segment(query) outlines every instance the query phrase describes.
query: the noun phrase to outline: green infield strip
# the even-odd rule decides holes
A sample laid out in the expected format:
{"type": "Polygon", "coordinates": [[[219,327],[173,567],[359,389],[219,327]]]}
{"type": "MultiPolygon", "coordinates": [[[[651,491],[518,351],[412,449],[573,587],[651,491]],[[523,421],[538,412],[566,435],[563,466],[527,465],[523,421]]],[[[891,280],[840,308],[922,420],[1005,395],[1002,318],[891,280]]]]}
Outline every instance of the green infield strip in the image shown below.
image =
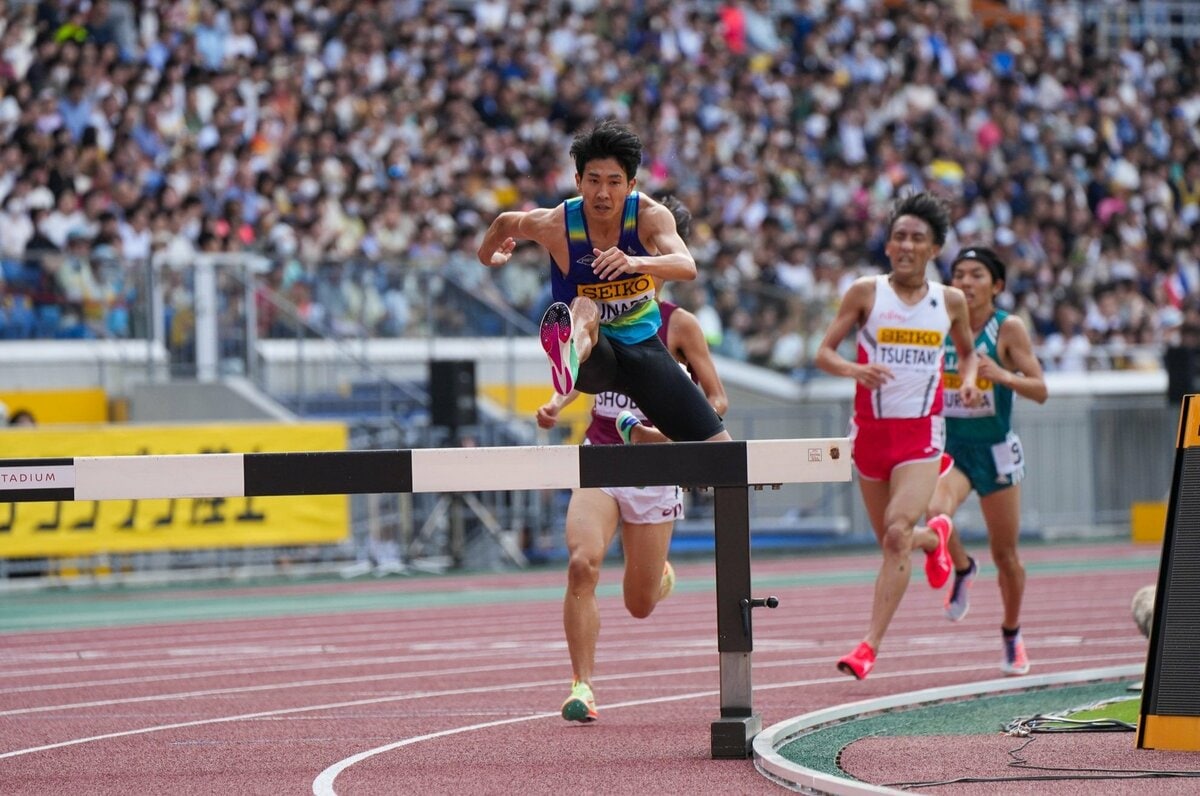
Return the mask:
{"type": "MultiPolygon", "coordinates": [[[[1004,726],[1015,719],[1041,714],[1070,715],[1074,718],[1120,718],[1131,709],[1127,700],[1102,709],[1076,713],[1101,702],[1135,696],[1128,688],[1136,681],[1126,680],[1065,686],[1053,686],[999,695],[986,695],[907,709],[898,709],[819,728],[780,747],[777,752],[789,761],[826,774],[843,777],[848,775],[837,766],[838,753],[847,745],[862,738],[875,736],[966,735],[1001,733],[1004,726]]],[[[1139,701],[1135,697],[1131,705],[1135,722],[1139,701]]]]}

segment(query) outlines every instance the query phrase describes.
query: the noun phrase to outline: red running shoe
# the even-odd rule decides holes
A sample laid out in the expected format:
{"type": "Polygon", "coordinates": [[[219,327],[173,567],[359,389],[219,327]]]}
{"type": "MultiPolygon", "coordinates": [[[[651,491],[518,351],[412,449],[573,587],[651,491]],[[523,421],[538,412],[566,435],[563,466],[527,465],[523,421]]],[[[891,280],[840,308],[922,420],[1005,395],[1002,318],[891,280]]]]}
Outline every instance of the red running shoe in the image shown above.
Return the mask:
{"type": "Polygon", "coordinates": [[[938,535],[938,545],[932,552],[926,553],[926,560],[925,569],[929,586],[935,589],[939,589],[945,585],[953,571],[953,562],[948,550],[947,543],[953,529],[953,524],[949,517],[943,514],[929,520],[928,527],[938,535]]]}
{"type": "Polygon", "coordinates": [[[864,680],[873,668],[876,660],[876,652],[864,641],[859,644],[853,652],[841,658],[836,665],[841,672],[854,676],[857,680],[864,680]]]}

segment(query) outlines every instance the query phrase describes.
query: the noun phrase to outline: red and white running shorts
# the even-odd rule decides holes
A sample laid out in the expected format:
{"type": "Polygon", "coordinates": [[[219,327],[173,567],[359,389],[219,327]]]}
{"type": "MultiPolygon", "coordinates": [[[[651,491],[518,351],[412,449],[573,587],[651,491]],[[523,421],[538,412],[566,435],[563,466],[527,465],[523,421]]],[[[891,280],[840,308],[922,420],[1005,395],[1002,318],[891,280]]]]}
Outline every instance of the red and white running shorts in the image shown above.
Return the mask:
{"type": "MultiPolygon", "coordinates": [[[[868,479],[882,481],[890,480],[892,469],[901,464],[942,459],[945,447],[945,419],[939,415],[918,418],[852,419],[850,427],[853,461],[861,476],[868,479]]],[[[943,471],[953,464],[943,460],[942,465],[943,471]]]]}

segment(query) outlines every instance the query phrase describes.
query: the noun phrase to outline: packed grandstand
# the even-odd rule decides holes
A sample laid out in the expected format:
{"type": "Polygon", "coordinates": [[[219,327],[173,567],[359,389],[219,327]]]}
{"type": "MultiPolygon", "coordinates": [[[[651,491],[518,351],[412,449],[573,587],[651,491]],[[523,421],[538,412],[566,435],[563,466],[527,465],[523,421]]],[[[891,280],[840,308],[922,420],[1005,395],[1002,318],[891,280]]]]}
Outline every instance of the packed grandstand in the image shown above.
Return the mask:
{"type": "MultiPolygon", "coordinates": [[[[696,282],[672,287],[673,298],[699,315],[715,352],[806,378],[819,338],[850,279],[885,267],[880,234],[893,199],[906,190],[934,189],[951,199],[955,222],[939,263],[944,268],[962,246],[986,242],[1008,259],[1010,277],[1001,303],[1024,316],[1048,370],[1160,366],[1162,347],[1200,328],[1200,46],[1195,29],[1164,38],[1101,23],[1108,3],[1022,2],[1006,13],[983,14],[973,2],[614,0],[171,1],[89,0],[32,3],[9,0],[0,35],[0,334],[4,337],[138,337],[151,333],[147,284],[163,284],[168,343],[185,347],[193,294],[189,266],[199,253],[254,253],[259,335],[287,335],[298,317],[311,333],[343,337],[489,333],[469,311],[448,318],[426,300],[431,277],[535,320],[547,304],[544,254],[530,245],[499,273],[479,266],[474,249],[491,216],[505,208],[552,204],[575,192],[569,143],[577,129],[605,116],[630,122],[647,143],[638,188],[681,196],[695,217],[691,243],[702,273],[696,282]]],[[[222,322],[236,327],[243,316],[243,286],[222,277],[222,322]]]]}

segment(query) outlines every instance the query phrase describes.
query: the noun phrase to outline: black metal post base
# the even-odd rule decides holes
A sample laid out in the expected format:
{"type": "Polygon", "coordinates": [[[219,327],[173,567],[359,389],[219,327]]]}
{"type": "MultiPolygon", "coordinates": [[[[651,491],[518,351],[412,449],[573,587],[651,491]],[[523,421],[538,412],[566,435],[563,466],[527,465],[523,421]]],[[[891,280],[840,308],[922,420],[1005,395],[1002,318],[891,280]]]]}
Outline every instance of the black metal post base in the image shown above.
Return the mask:
{"type": "Polygon", "coordinates": [[[723,717],[711,723],[711,758],[716,759],[745,759],[751,756],[753,739],[762,729],[762,719],[757,713],[748,716],[730,717],[723,717]]]}

